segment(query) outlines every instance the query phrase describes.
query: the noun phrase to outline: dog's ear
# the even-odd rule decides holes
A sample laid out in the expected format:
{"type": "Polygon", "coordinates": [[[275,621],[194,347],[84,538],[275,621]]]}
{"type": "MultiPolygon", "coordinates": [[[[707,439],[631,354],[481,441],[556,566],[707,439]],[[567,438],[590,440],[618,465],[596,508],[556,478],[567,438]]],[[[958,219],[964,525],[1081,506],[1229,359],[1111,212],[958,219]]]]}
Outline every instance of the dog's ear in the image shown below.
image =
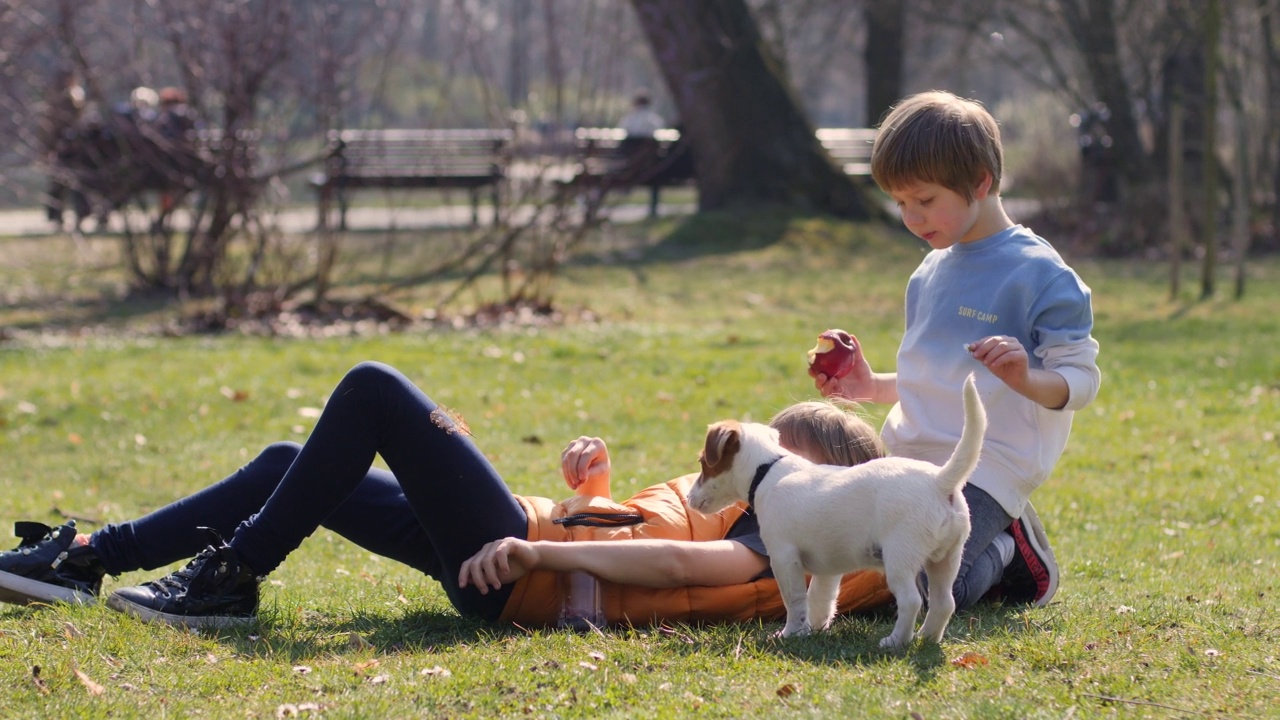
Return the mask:
{"type": "Polygon", "coordinates": [[[741,426],[737,421],[729,420],[716,423],[709,426],[703,453],[703,460],[706,467],[713,468],[729,463],[736,454],[740,446],[740,438],[741,426]]]}

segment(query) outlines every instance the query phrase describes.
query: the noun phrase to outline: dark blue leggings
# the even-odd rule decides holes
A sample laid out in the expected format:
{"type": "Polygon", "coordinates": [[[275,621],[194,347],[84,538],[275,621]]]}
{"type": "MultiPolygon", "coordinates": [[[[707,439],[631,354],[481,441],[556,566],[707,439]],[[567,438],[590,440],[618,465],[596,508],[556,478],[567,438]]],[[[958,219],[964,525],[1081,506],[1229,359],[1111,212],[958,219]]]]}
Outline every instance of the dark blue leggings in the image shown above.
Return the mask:
{"type": "Polygon", "coordinates": [[[452,604],[462,615],[497,620],[510,593],[510,585],[484,596],[471,587],[460,589],[456,583],[461,564],[488,542],[505,537],[527,537],[527,515],[492,466],[466,434],[402,374],[386,365],[368,362],[356,366],[338,383],[306,444],[276,443],[224,480],[136,520],[106,526],[93,534],[90,541],[110,574],[159,567],[196,555],[209,541],[196,527],[208,525],[228,537],[242,559],[261,576],[271,572],[308,536],[322,525],[369,551],[411,565],[441,582],[452,604]],[[381,455],[391,472],[370,468],[375,456],[381,455]]]}

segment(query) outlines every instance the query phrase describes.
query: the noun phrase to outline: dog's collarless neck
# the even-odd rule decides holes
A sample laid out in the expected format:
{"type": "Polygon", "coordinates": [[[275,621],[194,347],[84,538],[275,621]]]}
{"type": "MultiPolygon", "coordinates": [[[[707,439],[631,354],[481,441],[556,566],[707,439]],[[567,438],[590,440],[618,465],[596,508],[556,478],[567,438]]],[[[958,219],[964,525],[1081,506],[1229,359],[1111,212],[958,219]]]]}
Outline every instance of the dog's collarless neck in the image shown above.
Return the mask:
{"type": "Polygon", "coordinates": [[[758,466],[749,487],[747,502],[749,507],[753,510],[755,504],[754,500],[757,489],[766,475],[773,466],[778,462],[779,458],[775,458],[758,466]]]}

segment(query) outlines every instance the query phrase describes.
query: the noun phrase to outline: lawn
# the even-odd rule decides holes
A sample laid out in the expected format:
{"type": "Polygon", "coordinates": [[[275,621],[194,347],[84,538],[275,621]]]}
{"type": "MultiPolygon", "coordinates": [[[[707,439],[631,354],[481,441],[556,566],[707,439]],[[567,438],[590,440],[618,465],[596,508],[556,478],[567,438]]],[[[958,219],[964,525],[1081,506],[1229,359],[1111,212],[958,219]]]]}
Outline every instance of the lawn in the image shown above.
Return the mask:
{"type": "MultiPolygon", "coordinates": [[[[101,607],[0,607],[0,717],[771,717],[1275,717],[1280,701],[1280,614],[1276,610],[1280,525],[1279,261],[1255,261],[1244,301],[1168,299],[1166,271],[1159,263],[1072,260],[1093,290],[1104,385],[1096,403],[1078,414],[1068,453],[1035,500],[1062,564],[1063,584],[1052,605],[1036,609],[987,605],[954,617],[943,642],[890,653],[876,646],[893,622],[892,612],[840,618],[828,634],[784,641],[771,637],[781,624],[644,628],[584,634],[483,625],[459,619],[433,581],[320,530],[266,581],[259,626],[246,631],[198,633],[145,625],[101,607]]],[[[891,369],[901,328],[901,295],[921,247],[900,232],[820,220],[766,216],[689,218],[611,229],[565,268],[556,295],[567,322],[486,330],[420,330],[314,339],[208,336],[169,338],[146,332],[167,311],[155,301],[122,300],[104,240],[89,260],[62,239],[0,239],[1,324],[16,329],[0,348],[0,522],[80,516],[82,529],[138,515],[231,472],[271,440],[304,438],[327,393],[348,367],[367,358],[392,363],[465,419],[516,493],[564,496],[557,460],[563,443],[583,433],[605,436],[613,452],[615,497],[693,470],[706,424],[727,417],[760,420],[815,391],[804,372],[804,352],[827,326],[857,333],[874,368],[891,369]],[[56,316],[72,320],[43,334],[35,329],[56,316]]],[[[107,589],[152,578],[154,571],[107,579],[107,589]]]]}

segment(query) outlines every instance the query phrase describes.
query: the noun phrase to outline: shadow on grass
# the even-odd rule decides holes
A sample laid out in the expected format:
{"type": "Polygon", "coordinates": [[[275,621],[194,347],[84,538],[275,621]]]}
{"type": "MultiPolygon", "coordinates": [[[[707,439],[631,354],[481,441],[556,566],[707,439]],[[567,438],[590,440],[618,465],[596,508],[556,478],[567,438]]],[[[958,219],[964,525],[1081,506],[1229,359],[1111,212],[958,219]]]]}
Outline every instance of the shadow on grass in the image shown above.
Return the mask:
{"type": "Polygon", "coordinates": [[[523,634],[520,628],[487,623],[462,617],[451,611],[433,608],[407,610],[403,615],[391,617],[385,612],[356,610],[341,617],[325,616],[303,612],[289,618],[269,612],[262,613],[258,623],[252,626],[216,631],[217,638],[240,653],[293,662],[329,655],[444,651],[456,646],[494,642],[509,636],[523,634]]]}
{"type": "MultiPolygon", "coordinates": [[[[1021,616],[1025,607],[994,604],[963,612],[952,619],[942,645],[917,639],[905,649],[881,649],[878,641],[891,632],[896,616],[893,608],[837,618],[829,631],[793,638],[778,638],[781,622],[701,625],[678,623],[633,628],[617,627],[595,631],[608,642],[625,643],[641,635],[653,650],[653,638],[659,639],[662,650],[679,655],[711,654],[729,658],[741,655],[775,655],[814,665],[848,666],[902,665],[909,668],[920,682],[927,682],[959,659],[963,652],[956,646],[998,635],[1039,632],[1021,616]]],[[[554,629],[530,629],[463,618],[444,606],[410,608],[401,616],[383,609],[359,610],[337,617],[302,611],[285,616],[267,610],[258,625],[214,632],[215,637],[241,654],[297,663],[323,656],[441,652],[463,645],[484,645],[544,634],[546,642],[557,642],[551,637],[568,632],[554,629]]],[[[966,660],[981,663],[982,658],[966,660]]]]}
{"type": "Polygon", "coordinates": [[[982,664],[985,658],[962,658],[963,653],[956,645],[985,639],[995,635],[1035,632],[1034,626],[1020,618],[1026,606],[1007,606],[998,603],[981,605],[953,615],[941,644],[923,641],[917,637],[907,648],[887,649],[879,647],[880,639],[891,633],[896,619],[896,609],[892,607],[837,618],[828,631],[795,638],[780,638],[775,635],[782,627],[776,622],[764,628],[758,647],[762,650],[813,664],[859,666],[902,664],[908,666],[921,682],[929,681],[946,667],[955,664],[982,664]]]}

